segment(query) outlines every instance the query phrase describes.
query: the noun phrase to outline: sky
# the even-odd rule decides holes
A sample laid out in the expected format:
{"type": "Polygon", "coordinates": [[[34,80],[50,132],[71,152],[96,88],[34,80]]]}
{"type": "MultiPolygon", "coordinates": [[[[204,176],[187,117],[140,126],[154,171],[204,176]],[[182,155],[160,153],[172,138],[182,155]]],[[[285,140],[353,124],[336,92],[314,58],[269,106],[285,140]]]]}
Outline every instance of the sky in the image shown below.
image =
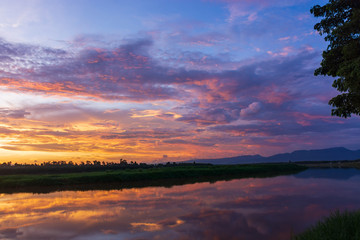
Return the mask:
{"type": "Polygon", "coordinates": [[[339,93],[332,86],[332,77],[314,76],[314,70],[320,66],[322,52],[328,45],[312,27],[319,21],[310,14],[310,8],[316,4],[323,5],[328,1],[320,0],[95,0],[0,0],[0,162],[87,161],[117,161],[121,158],[141,162],[179,161],[200,158],[215,158],[257,154],[265,156],[302,149],[317,149],[342,146],[353,150],[359,149],[360,135],[360,120],[357,115],[347,119],[332,116],[328,101],[339,93]]]}

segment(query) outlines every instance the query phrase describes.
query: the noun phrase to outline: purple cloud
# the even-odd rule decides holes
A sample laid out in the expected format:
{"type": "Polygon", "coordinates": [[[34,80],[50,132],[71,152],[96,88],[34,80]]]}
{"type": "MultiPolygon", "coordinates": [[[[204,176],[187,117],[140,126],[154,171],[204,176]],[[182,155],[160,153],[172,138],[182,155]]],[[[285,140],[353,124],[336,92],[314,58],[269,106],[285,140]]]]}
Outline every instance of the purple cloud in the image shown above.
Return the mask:
{"type": "MultiPolygon", "coordinates": [[[[48,123],[52,121],[65,126],[66,119],[70,122],[76,122],[92,120],[86,127],[107,128],[94,130],[77,130],[64,127],[63,131],[51,130],[51,126],[21,132],[21,136],[34,136],[34,131],[39,139],[39,145],[26,142],[13,143],[2,148],[17,150],[30,150],[37,149],[42,151],[61,150],[73,151],[90,147],[96,148],[93,143],[83,143],[85,136],[91,136],[107,143],[101,146],[108,152],[123,150],[127,152],[137,152],[129,147],[120,147],[116,145],[121,143],[129,146],[145,144],[158,149],[165,146],[195,147],[230,148],[238,146],[255,146],[272,146],[282,149],[291,142],[296,143],[310,141],[320,146],[323,140],[320,135],[328,134],[334,136],[341,133],[350,137],[349,130],[360,131],[356,119],[344,120],[331,117],[327,100],[336,92],[330,87],[331,79],[325,78],[314,78],[313,73],[314,65],[319,63],[320,53],[306,46],[298,48],[286,48],[272,54],[265,54],[261,60],[235,61],[228,55],[222,59],[216,54],[206,54],[206,59],[202,60],[205,54],[201,52],[177,52],[184,57],[178,61],[193,61],[196,66],[188,69],[185,63],[176,65],[157,55],[154,43],[150,38],[130,40],[115,46],[96,48],[89,44],[81,45],[72,52],[29,45],[0,42],[0,64],[2,68],[0,83],[2,89],[23,93],[33,93],[56,97],[62,97],[112,103],[136,103],[138,108],[122,110],[117,113],[109,111],[101,111],[69,104],[27,106],[22,109],[0,109],[0,116],[3,122],[10,119],[23,119],[43,121],[48,123]],[[79,148],[58,142],[46,143],[47,137],[80,139],[79,148]],[[150,108],[151,115],[134,114],[150,108]],[[217,63],[221,68],[210,68],[217,63]],[[144,116],[149,120],[141,120],[144,116]]],[[[19,134],[13,128],[0,129],[0,133],[19,134]]],[[[348,146],[351,141],[344,141],[348,146]]]]}
{"type": "Polygon", "coordinates": [[[15,119],[19,119],[24,118],[28,115],[30,115],[30,112],[28,112],[22,109],[18,109],[16,110],[12,109],[0,108],[0,118],[5,119],[11,118],[15,119]]]}
{"type": "MultiPolygon", "coordinates": [[[[228,124],[241,118],[252,119],[273,120],[278,118],[274,113],[284,116],[292,108],[301,106],[303,102],[312,101],[314,97],[326,99],[329,94],[329,88],[319,89],[319,81],[314,81],[312,66],[313,62],[318,58],[318,53],[311,51],[306,48],[297,50],[296,54],[268,58],[262,61],[254,62],[241,66],[235,70],[209,71],[207,69],[189,70],[167,66],[150,54],[153,42],[148,39],[132,41],[111,49],[87,47],[72,55],[61,51],[25,45],[18,45],[2,42],[4,53],[11,52],[10,56],[28,55],[40,61],[46,53],[51,53],[54,59],[56,55],[62,56],[61,60],[48,61],[42,65],[20,69],[12,73],[9,68],[5,68],[7,77],[1,77],[0,82],[2,87],[22,92],[39,92],[44,94],[103,100],[140,102],[156,100],[175,100],[184,103],[173,109],[182,115],[176,120],[199,125],[228,124]],[[32,55],[33,49],[39,49],[40,54],[32,55]]],[[[300,112],[308,110],[302,109],[296,109],[300,112]]]]}

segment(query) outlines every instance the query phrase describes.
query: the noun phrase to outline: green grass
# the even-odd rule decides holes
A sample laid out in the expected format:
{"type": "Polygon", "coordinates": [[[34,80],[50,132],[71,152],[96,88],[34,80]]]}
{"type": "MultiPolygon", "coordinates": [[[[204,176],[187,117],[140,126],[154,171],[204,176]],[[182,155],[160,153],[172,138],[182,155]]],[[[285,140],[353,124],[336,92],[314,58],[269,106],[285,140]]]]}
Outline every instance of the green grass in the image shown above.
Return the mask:
{"type": "Polygon", "coordinates": [[[23,192],[46,192],[62,190],[110,189],[118,189],[135,187],[154,186],[163,186],[167,187],[189,183],[209,181],[214,182],[220,180],[228,180],[236,178],[261,177],[268,177],[294,173],[307,169],[305,167],[294,164],[262,164],[232,165],[176,166],[145,169],[133,169],[76,173],[48,174],[6,175],[0,176],[0,192],[6,193],[23,192]]]}
{"type": "Polygon", "coordinates": [[[295,240],[360,240],[360,211],[350,212],[345,212],[341,213],[338,211],[334,211],[330,216],[319,222],[314,226],[304,232],[293,238],[295,240]]]}

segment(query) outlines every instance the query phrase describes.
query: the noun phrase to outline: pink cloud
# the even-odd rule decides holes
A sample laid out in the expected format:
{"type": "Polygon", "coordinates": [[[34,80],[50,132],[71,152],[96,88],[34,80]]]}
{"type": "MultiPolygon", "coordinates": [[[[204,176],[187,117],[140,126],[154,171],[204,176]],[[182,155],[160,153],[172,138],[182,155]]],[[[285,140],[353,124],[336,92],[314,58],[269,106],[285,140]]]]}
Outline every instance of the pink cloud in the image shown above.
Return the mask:
{"type": "Polygon", "coordinates": [[[289,40],[291,37],[289,36],[285,37],[283,37],[278,39],[278,40],[283,41],[289,40]]]}
{"type": "Polygon", "coordinates": [[[261,108],[261,104],[258,102],[254,102],[250,104],[247,108],[241,109],[240,114],[241,117],[247,116],[255,114],[259,112],[261,108]]]}
{"type": "Polygon", "coordinates": [[[277,52],[267,51],[268,54],[274,57],[276,57],[280,56],[285,57],[289,55],[289,54],[294,52],[294,51],[293,47],[289,46],[282,48],[282,50],[277,52]]]}
{"type": "Polygon", "coordinates": [[[286,89],[282,89],[281,87],[273,86],[275,85],[268,87],[265,90],[259,94],[259,99],[268,103],[272,103],[278,105],[282,104],[286,101],[288,101],[292,99],[292,98],[288,90],[286,89]]]}

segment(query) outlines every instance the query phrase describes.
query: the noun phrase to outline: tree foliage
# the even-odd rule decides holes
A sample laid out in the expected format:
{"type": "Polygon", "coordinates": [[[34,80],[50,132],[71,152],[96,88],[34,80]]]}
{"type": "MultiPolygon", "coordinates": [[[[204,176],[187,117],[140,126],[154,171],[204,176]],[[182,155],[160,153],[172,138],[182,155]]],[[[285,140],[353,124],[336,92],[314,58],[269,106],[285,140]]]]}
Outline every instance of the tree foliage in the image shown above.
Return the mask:
{"type": "Polygon", "coordinates": [[[342,93],[328,101],[333,106],[332,115],[348,118],[353,114],[360,115],[360,0],[331,0],[323,6],[316,5],[309,11],[316,17],[322,17],[323,19],[313,27],[322,35],[325,35],[325,40],[330,42],[327,48],[322,54],[323,58],[321,63],[321,67],[315,70],[315,75],[324,75],[337,77],[334,81],[332,86],[342,93]]]}

